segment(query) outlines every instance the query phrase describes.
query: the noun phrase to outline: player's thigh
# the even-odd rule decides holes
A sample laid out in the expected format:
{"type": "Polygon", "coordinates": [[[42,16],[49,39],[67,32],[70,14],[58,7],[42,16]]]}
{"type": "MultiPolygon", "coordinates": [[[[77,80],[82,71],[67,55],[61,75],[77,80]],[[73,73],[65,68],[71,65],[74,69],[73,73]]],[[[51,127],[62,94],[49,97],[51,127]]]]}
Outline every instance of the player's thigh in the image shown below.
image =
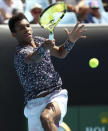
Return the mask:
{"type": "Polygon", "coordinates": [[[54,102],[49,103],[46,107],[41,114],[41,119],[46,117],[51,120],[56,124],[58,124],[60,120],[61,114],[61,113],[58,103],[54,101],[54,102]]]}

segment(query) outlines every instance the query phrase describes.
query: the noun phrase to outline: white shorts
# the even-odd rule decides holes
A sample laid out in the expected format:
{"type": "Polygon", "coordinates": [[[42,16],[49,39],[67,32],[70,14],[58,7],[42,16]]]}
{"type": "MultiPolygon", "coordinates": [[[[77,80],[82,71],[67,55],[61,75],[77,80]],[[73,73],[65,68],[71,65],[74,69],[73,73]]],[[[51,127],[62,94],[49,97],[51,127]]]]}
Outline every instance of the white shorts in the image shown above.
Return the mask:
{"type": "Polygon", "coordinates": [[[59,124],[61,124],[65,115],[66,115],[67,110],[68,94],[67,90],[65,89],[63,89],[59,91],[55,91],[48,95],[44,97],[33,99],[28,102],[24,109],[24,114],[25,116],[28,120],[28,127],[29,131],[44,131],[41,124],[40,117],[41,114],[43,110],[44,110],[48,103],[54,102],[54,101],[58,103],[61,113],[61,118],[59,124]]]}

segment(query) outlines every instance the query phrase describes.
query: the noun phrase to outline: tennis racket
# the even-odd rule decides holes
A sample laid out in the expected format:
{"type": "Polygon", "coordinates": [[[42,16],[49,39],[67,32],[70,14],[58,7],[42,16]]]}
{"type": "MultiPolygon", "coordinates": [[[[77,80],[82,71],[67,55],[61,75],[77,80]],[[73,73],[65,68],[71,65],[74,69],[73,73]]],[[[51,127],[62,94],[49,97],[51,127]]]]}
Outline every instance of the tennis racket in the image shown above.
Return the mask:
{"type": "Polygon", "coordinates": [[[64,16],[66,12],[67,8],[65,3],[63,2],[57,2],[53,4],[52,4],[49,6],[44,10],[43,11],[40,16],[39,20],[39,24],[42,25],[40,26],[46,29],[50,32],[49,35],[49,39],[52,40],[54,39],[54,29],[56,26],[58,22],[59,24],[59,22],[64,16]]]}

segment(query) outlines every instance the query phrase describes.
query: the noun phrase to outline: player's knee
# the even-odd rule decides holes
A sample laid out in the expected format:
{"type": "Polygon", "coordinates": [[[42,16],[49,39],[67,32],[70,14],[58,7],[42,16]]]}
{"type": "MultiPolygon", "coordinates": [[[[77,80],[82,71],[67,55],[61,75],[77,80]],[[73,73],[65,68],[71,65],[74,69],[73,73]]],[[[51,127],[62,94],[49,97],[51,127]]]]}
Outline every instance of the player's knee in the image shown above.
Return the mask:
{"type": "Polygon", "coordinates": [[[53,121],[51,118],[50,114],[46,113],[48,114],[42,113],[40,117],[41,122],[43,127],[47,126],[45,125],[50,125],[53,121]]]}

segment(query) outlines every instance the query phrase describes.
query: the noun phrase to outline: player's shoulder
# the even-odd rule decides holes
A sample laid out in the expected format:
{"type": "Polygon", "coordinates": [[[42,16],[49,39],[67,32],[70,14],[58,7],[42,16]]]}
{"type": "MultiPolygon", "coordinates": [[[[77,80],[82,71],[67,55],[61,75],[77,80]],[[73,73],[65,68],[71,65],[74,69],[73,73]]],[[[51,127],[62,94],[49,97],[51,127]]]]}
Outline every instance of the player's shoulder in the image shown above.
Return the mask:
{"type": "Polygon", "coordinates": [[[16,47],[16,50],[21,50],[27,48],[28,45],[22,45],[18,44],[16,47]]]}
{"type": "Polygon", "coordinates": [[[17,45],[16,48],[16,54],[28,54],[33,51],[33,47],[29,45],[20,46],[22,45],[17,45]]]}

